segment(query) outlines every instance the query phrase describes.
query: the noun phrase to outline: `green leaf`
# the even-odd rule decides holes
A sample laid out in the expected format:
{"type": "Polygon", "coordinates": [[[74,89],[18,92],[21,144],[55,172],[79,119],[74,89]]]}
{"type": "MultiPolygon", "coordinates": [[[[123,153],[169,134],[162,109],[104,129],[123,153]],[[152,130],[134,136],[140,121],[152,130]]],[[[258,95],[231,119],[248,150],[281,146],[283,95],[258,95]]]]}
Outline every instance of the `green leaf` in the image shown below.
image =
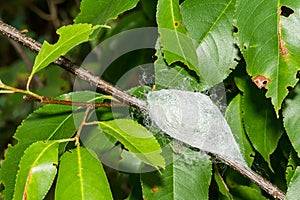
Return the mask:
{"type": "Polygon", "coordinates": [[[290,156],[289,154],[288,162],[286,166],[288,167],[286,167],[285,176],[287,185],[289,185],[290,182],[297,168],[300,164],[300,162],[296,152],[295,151],[291,151],[290,156]]]}
{"type": "Polygon", "coordinates": [[[191,200],[196,199],[208,199],[208,195],[209,187],[211,181],[211,177],[212,173],[210,157],[202,152],[193,151],[185,147],[182,147],[182,152],[179,154],[172,154],[168,156],[171,162],[164,171],[163,169],[160,175],[157,171],[148,173],[143,173],[141,176],[143,191],[143,197],[148,200],[156,199],[165,200],[174,200],[187,199],[191,200]]]}
{"type": "Polygon", "coordinates": [[[238,199],[247,200],[245,199],[252,200],[268,200],[268,198],[267,198],[262,195],[260,190],[256,188],[249,187],[249,186],[242,185],[238,185],[232,190],[235,190],[231,192],[234,193],[236,197],[233,199],[238,199]]]}
{"type": "Polygon", "coordinates": [[[106,24],[106,23],[109,19],[113,19],[115,18],[120,14],[135,7],[139,0],[132,0],[128,1],[120,0],[112,0],[114,1],[108,0],[83,0],[80,6],[81,13],[80,11],[79,15],[74,19],[75,23],[89,23],[95,25],[99,24],[100,25],[106,24]]]}
{"type": "Polygon", "coordinates": [[[73,120],[71,107],[64,106],[58,105],[48,105],[43,107],[36,111],[27,118],[18,128],[14,137],[19,141],[16,145],[12,147],[10,146],[3,162],[1,172],[1,180],[3,180],[6,189],[4,190],[5,199],[12,199],[13,190],[20,160],[23,155],[25,150],[33,143],[38,141],[59,139],[71,137],[75,132],[74,122],[73,120]]]}
{"type": "Polygon", "coordinates": [[[241,174],[237,173],[232,169],[227,169],[224,173],[226,174],[224,175],[226,184],[229,188],[230,192],[234,200],[236,199],[247,200],[265,200],[268,199],[264,197],[262,193],[263,193],[260,187],[257,185],[253,183],[248,179],[247,179],[241,174]]]}
{"type": "Polygon", "coordinates": [[[270,159],[269,155],[274,152],[277,146],[279,140],[283,132],[282,121],[281,119],[277,119],[275,112],[269,99],[264,96],[265,92],[263,90],[259,90],[250,80],[247,76],[236,76],[234,80],[240,90],[243,91],[242,101],[243,119],[245,125],[245,129],[248,136],[253,146],[263,157],[270,165],[270,159]]]}
{"type": "Polygon", "coordinates": [[[287,134],[293,146],[299,155],[300,149],[300,139],[299,135],[300,129],[300,114],[299,116],[300,110],[300,84],[298,84],[294,89],[290,96],[291,97],[286,100],[286,103],[283,110],[284,124],[287,134]]]}
{"type": "Polygon", "coordinates": [[[27,84],[27,88],[29,88],[30,81],[31,81],[34,74],[46,67],[62,55],[65,55],[69,50],[78,45],[89,40],[89,36],[93,33],[93,31],[99,27],[100,26],[94,26],[93,28],[91,24],[75,24],[73,25],[63,26],[57,30],[57,34],[60,35],[60,39],[56,43],[52,45],[45,41],[42,46],[40,51],[37,56],[35,60],[33,68],[28,80],[27,84]]]}
{"type": "Polygon", "coordinates": [[[20,162],[19,169],[17,177],[13,199],[43,199],[47,193],[56,175],[57,170],[56,167],[58,163],[58,142],[56,141],[46,142],[37,142],[31,145],[25,152],[20,162]]]}
{"type": "MultiPolygon", "coordinates": [[[[218,186],[219,190],[219,191],[224,197],[224,199],[231,200],[233,200],[232,196],[229,191],[229,189],[226,184],[224,180],[223,179],[223,178],[219,172],[220,171],[215,171],[214,174],[214,178],[218,186]]],[[[215,170],[218,170],[216,166],[215,170]]]]}
{"type": "Polygon", "coordinates": [[[299,62],[300,60],[300,44],[298,34],[297,34],[300,30],[300,1],[283,1],[253,0],[237,1],[237,15],[238,41],[239,46],[247,63],[247,71],[252,78],[260,76],[270,80],[266,87],[268,90],[265,97],[271,97],[272,103],[277,114],[285,97],[288,93],[288,87],[294,87],[297,82],[296,76],[297,72],[300,68],[299,62]],[[281,5],[289,6],[293,9],[294,13],[287,17],[280,15],[281,5]]]}
{"type": "Polygon", "coordinates": [[[60,163],[57,184],[56,183],[55,199],[58,200],[72,199],[74,200],[91,199],[104,200],[113,199],[105,172],[101,163],[90,151],[82,147],[77,148],[72,150],[65,153],[62,157],[60,163]]]}
{"type": "Polygon", "coordinates": [[[288,200],[297,200],[299,199],[299,195],[300,179],[300,167],[298,167],[295,172],[293,177],[290,183],[287,191],[286,198],[288,200]]]}
{"type": "Polygon", "coordinates": [[[164,88],[171,89],[185,90],[192,91],[202,91],[203,89],[199,83],[199,80],[188,72],[186,69],[181,66],[174,64],[170,67],[165,63],[162,52],[160,47],[156,47],[156,53],[157,59],[154,64],[155,68],[155,84],[158,90],[159,89],[166,89],[164,88]]]}
{"type": "Polygon", "coordinates": [[[136,122],[132,120],[128,119],[116,119],[111,121],[105,121],[99,122],[100,128],[107,134],[112,136],[122,143],[129,151],[133,153],[140,159],[147,164],[151,165],[158,169],[160,167],[165,167],[164,158],[160,155],[161,149],[158,143],[152,133],[142,126],[136,122]]]}
{"type": "Polygon", "coordinates": [[[169,65],[178,61],[184,63],[191,70],[195,71],[199,75],[200,75],[198,59],[196,54],[196,50],[192,40],[189,36],[186,29],[183,25],[179,7],[179,0],[158,0],[157,11],[157,22],[159,30],[160,39],[159,42],[162,47],[162,51],[166,60],[169,65]]]}
{"type": "Polygon", "coordinates": [[[199,69],[202,87],[208,88],[218,83],[223,81],[237,64],[236,59],[238,59],[236,48],[234,46],[234,38],[232,32],[232,25],[235,13],[235,0],[213,0],[215,1],[207,0],[198,1],[192,0],[185,0],[181,6],[181,10],[183,21],[192,39],[196,41],[197,45],[197,54],[199,62],[199,69]]]}
{"type": "Polygon", "coordinates": [[[247,138],[246,134],[244,130],[242,114],[242,99],[241,95],[238,94],[230,103],[227,108],[225,115],[226,120],[228,123],[231,129],[234,136],[236,142],[238,143],[241,150],[243,156],[249,167],[250,166],[251,166],[254,159],[253,156],[255,153],[250,143],[247,138]]]}
{"type": "MultiPolygon", "coordinates": [[[[14,186],[20,160],[23,155],[25,150],[33,143],[40,141],[57,140],[72,137],[76,131],[75,122],[82,119],[76,119],[73,114],[73,110],[71,106],[57,105],[46,105],[33,113],[26,118],[18,128],[14,136],[14,138],[18,140],[18,143],[14,146],[9,146],[8,150],[2,165],[0,176],[0,178],[3,182],[5,186],[4,195],[6,199],[12,199],[13,191],[14,186]]],[[[58,99],[70,98],[70,100],[79,101],[83,101],[89,99],[98,98],[97,94],[93,92],[86,92],[78,92],[62,95],[58,99]]],[[[64,151],[65,144],[60,144],[60,152],[64,151]]],[[[82,110],[79,114],[84,112],[82,110]]]]}
{"type": "Polygon", "coordinates": [[[143,199],[142,194],[142,190],[140,178],[140,174],[130,174],[129,177],[129,182],[131,190],[129,195],[128,196],[125,200],[138,200],[143,199]]]}

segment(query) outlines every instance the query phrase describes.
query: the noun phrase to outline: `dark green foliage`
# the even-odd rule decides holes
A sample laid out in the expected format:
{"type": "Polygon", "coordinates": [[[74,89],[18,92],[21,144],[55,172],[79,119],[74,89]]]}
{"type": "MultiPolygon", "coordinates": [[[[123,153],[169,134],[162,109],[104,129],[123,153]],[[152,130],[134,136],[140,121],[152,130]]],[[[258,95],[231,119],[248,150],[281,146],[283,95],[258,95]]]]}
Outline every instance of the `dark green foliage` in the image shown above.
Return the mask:
{"type": "MultiPolygon", "coordinates": [[[[116,101],[115,97],[78,80],[73,84],[74,77],[51,63],[60,56],[64,55],[79,64],[93,48],[112,37],[117,36],[95,53],[101,60],[84,67],[131,94],[145,100],[150,90],[174,89],[207,93],[221,109],[248,166],[287,193],[287,199],[298,199],[300,181],[299,160],[300,142],[300,85],[297,77],[300,67],[300,44],[299,39],[300,1],[240,0],[184,0],[133,1],[129,0],[83,0],[79,5],[77,1],[25,1],[14,0],[1,3],[0,10],[2,20],[21,29],[29,29],[27,35],[43,43],[42,49],[37,56],[22,47],[18,55],[4,36],[0,36],[0,80],[7,85],[24,89],[29,76],[31,90],[39,95],[68,101],[96,103],[116,101]],[[152,26],[156,27],[154,37],[118,38],[118,33],[152,26]],[[142,43],[149,39],[151,45],[141,49],[134,49],[129,45],[142,43]],[[115,57],[114,53],[128,45],[131,50],[115,57]],[[115,59],[104,68],[96,68],[111,58],[115,59]],[[56,14],[56,19],[45,13],[56,14]]],[[[203,152],[173,140],[153,125],[146,113],[130,106],[92,108],[87,114],[85,106],[45,105],[23,101],[21,94],[1,94],[0,99],[0,199],[132,199],[272,199],[273,197],[235,171],[212,159],[203,152]],[[74,136],[80,133],[79,141],[74,136]]]]}

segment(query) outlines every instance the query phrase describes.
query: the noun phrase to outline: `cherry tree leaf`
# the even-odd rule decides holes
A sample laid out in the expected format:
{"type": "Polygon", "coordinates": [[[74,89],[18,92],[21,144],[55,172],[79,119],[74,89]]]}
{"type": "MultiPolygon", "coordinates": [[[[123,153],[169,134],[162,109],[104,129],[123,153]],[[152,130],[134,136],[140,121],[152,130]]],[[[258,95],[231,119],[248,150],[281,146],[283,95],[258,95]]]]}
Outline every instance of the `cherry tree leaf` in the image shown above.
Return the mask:
{"type": "Polygon", "coordinates": [[[132,0],[128,1],[120,0],[83,0],[80,6],[81,13],[80,11],[79,15],[74,19],[75,23],[89,23],[95,25],[100,24],[98,25],[106,24],[106,23],[109,19],[113,19],[115,18],[120,14],[135,7],[139,0],[132,0]]]}
{"type": "Polygon", "coordinates": [[[154,64],[155,68],[155,84],[157,89],[162,89],[169,88],[181,90],[196,91],[201,91],[205,88],[202,88],[198,77],[195,77],[189,73],[189,71],[179,65],[173,64],[172,67],[169,66],[165,63],[163,55],[160,47],[156,47],[156,56],[157,58],[154,64]]]}
{"type": "MultiPolygon", "coordinates": [[[[73,110],[71,106],[59,105],[46,105],[39,109],[34,112],[27,117],[17,129],[14,138],[19,142],[13,146],[9,146],[7,153],[1,167],[0,178],[3,182],[5,187],[4,194],[5,199],[12,199],[16,180],[16,176],[18,172],[18,167],[25,150],[33,143],[41,141],[57,140],[72,137],[76,131],[76,127],[74,123],[77,120],[82,120],[80,119],[74,118],[73,110]]],[[[78,101],[89,100],[98,97],[102,97],[97,94],[93,92],[83,91],[85,92],[78,92],[61,95],[58,99],[64,100],[67,98],[71,100],[78,101]]],[[[59,151],[60,153],[64,151],[66,144],[60,144],[59,151]]],[[[84,111],[80,112],[77,112],[77,114],[84,113],[84,111]]]]}
{"type": "Polygon", "coordinates": [[[143,192],[143,197],[148,200],[153,200],[160,199],[164,200],[175,199],[208,199],[208,192],[212,173],[210,157],[202,152],[193,151],[185,147],[182,147],[182,152],[179,154],[173,154],[164,156],[171,160],[166,161],[172,163],[168,165],[165,170],[162,170],[161,174],[156,171],[155,172],[143,173],[141,176],[143,192]]]}
{"type": "Polygon", "coordinates": [[[198,66],[198,59],[196,54],[196,50],[192,40],[189,36],[186,29],[183,24],[181,15],[179,7],[179,0],[159,0],[157,7],[157,20],[159,31],[160,36],[159,41],[162,47],[162,51],[166,60],[169,65],[178,61],[184,63],[191,70],[195,71],[200,76],[200,72],[198,66]]]}
{"type": "Polygon", "coordinates": [[[76,24],[72,25],[64,26],[57,30],[57,34],[61,36],[60,37],[56,44],[49,44],[46,40],[43,44],[40,51],[37,56],[35,60],[33,68],[28,80],[27,84],[27,88],[29,88],[30,81],[31,81],[34,74],[46,67],[62,55],[65,55],[69,50],[78,45],[89,40],[89,36],[93,33],[95,29],[99,28],[99,26],[96,26],[92,27],[92,25],[88,24],[76,24]]]}
{"type": "Polygon", "coordinates": [[[300,126],[300,118],[299,114],[300,110],[300,85],[298,84],[294,89],[292,93],[291,92],[291,97],[286,100],[286,103],[283,110],[284,121],[284,125],[288,136],[293,146],[298,154],[299,156],[300,148],[300,140],[299,136],[300,126]]]}
{"type": "Polygon", "coordinates": [[[185,0],[181,6],[181,11],[184,25],[185,25],[191,38],[196,42],[196,48],[199,64],[198,69],[200,73],[200,83],[202,87],[207,89],[223,81],[235,67],[238,63],[234,60],[238,60],[237,51],[234,45],[233,29],[232,26],[235,13],[235,0],[204,0],[200,1],[192,0],[185,0]]]}
{"type": "Polygon", "coordinates": [[[25,151],[24,155],[21,160],[19,166],[19,170],[17,176],[13,199],[38,199],[42,200],[47,193],[56,175],[57,170],[56,167],[58,163],[58,141],[52,141],[44,142],[40,141],[33,144],[25,151]]]}
{"type": "Polygon", "coordinates": [[[99,122],[100,128],[107,134],[112,136],[122,143],[130,152],[134,154],[145,163],[153,166],[157,169],[161,167],[164,168],[165,164],[164,159],[160,154],[161,150],[160,146],[155,138],[152,133],[147,130],[147,129],[136,122],[132,120],[128,119],[117,119],[110,121],[103,121],[99,122]]]}
{"type": "Polygon", "coordinates": [[[61,200],[70,199],[77,200],[88,199],[92,197],[93,199],[106,200],[113,199],[105,172],[101,163],[90,151],[82,147],[78,147],[74,149],[63,154],[60,161],[58,177],[55,194],[55,200],[61,200]]]}
{"type": "Polygon", "coordinates": [[[243,75],[237,75],[234,80],[239,89],[243,92],[241,108],[243,113],[242,117],[243,119],[245,130],[253,146],[263,157],[269,164],[271,166],[270,160],[270,156],[275,150],[278,144],[278,142],[284,131],[283,128],[281,119],[276,118],[276,114],[270,100],[265,98],[265,91],[259,90],[246,74],[244,71],[243,75]]]}
{"type": "Polygon", "coordinates": [[[3,162],[1,170],[0,176],[3,181],[5,188],[4,193],[5,199],[11,199],[14,191],[14,186],[16,181],[16,177],[18,170],[19,163],[23,155],[25,150],[33,143],[39,141],[43,141],[59,139],[70,137],[75,133],[74,120],[72,116],[72,109],[69,107],[58,105],[48,105],[39,109],[33,113],[25,120],[22,123],[18,128],[14,136],[19,142],[14,146],[9,146],[8,151],[3,162]]]}
{"type": "Polygon", "coordinates": [[[298,167],[295,172],[292,178],[287,191],[286,198],[288,200],[295,200],[299,199],[299,195],[300,179],[300,167],[298,167]]]}
{"type": "Polygon", "coordinates": [[[256,0],[246,0],[242,1],[237,1],[237,21],[236,25],[238,30],[238,44],[242,52],[247,64],[247,71],[254,81],[258,78],[263,78],[265,84],[261,85],[258,81],[258,88],[266,87],[267,89],[266,97],[271,97],[272,102],[278,117],[278,112],[284,99],[288,93],[288,87],[294,87],[297,82],[296,76],[297,72],[300,68],[300,42],[298,33],[300,30],[300,2],[284,0],[280,1],[256,0]],[[284,8],[290,9],[294,12],[288,16],[284,8]]]}
{"type": "Polygon", "coordinates": [[[242,97],[241,95],[237,95],[234,99],[232,99],[226,110],[225,116],[226,120],[227,121],[238,144],[241,149],[242,154],[244,158],[248,165],[249,166],[251,166],[254,159],[253,156],[255,153],[251,146],[250,142],[248,141],[247,136],[244,129],[244,125],[242,113],[243,104],[242,103],[242,97]]]}

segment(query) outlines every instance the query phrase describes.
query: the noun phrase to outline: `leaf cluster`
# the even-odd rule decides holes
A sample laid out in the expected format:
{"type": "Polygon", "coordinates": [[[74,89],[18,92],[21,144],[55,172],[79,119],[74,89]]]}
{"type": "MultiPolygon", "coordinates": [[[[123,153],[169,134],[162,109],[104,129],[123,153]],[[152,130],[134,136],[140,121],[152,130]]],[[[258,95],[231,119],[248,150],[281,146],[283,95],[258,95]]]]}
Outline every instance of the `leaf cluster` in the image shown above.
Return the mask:
{"type": "MultiPolygon", "coordinates": [[[[224,0],[208,1],[187,0],[180,2],[176,0],[141,1],[107,0],[100,1],[82,0],[80,7],[80,12],[74,20],[74,24],[60,27],[57,31],[59,38],[55,44],[44,43],[34,62],[32,71],[27,82],[28,93],[35,74],[39,74],[56,59],[66,54],[83,43],[90,41],[91,46],[95,46],[100,42],[121,31],[144,26],[156,26],[159,35],[156,42],[155,51],[134,52],[123,57],[117,62],[112,64],[103,77],[114,83],[119,81],[110,74],[118,77],[130,70],[133,65],[154,61],[154,81],[147,85],[131,88],[128,92],[143,99],[151,89],[176,89],[188,91],[206,92],[225,113],[225,117],[248,165],[287,193],[287,199],[296,199],[300,182],[299,173],[300,160],[298,154],[300,150],[300,140],[298,136],[300,129],[300,88],[297,75],[300,68],[300,46],[298,34],[300,25],[300,3],[296,1],[244,0],[224,0]],[[224,86],[220,91],[217,85],[223,82],[224,86]],[[120,69],[120,64],[125,65],[124,69],[120,69]]],[[[121,198],[134,199],[262,199],[273,198],[257,186],[221,163],[213,162],[207,154],[179,143],[148,124],[148,120],[146,115],[129,106],[124,109],[98,108],[73,107],[62,105],[45,105],[32,113],[23,121],[14,134],[17,144],[9,146],[1,167],[0,178],[5,188],[3,194],[6,199],[110,199],[118,197],[116,183],[119,179],[111,176],[115,173],[119,176],[127,174],[129,188],[121,198]]],[[[56,99],[63,100],[98,103],[114,101],[114,97],[91,91],[80,91],[61,95],[56,99]]]]}

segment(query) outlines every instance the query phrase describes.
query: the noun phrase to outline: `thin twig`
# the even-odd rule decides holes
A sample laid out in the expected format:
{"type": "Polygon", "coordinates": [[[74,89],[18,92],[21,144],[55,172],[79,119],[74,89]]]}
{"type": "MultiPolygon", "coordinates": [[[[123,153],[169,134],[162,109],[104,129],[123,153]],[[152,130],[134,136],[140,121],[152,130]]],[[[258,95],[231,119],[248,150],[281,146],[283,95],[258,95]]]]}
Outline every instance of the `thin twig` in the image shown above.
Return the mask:
{"type": "Polygon", "coordinates": [[[80,106],[87,107],[92,106],[96,108],[103,107],[123,107],[127,106],[127,104],[116,102],[110,102],[98,103],[80,102],[76,102],[64,100],[58,100],[46,97],[42,97],[41,99],[33,97],[28,96],[24,96],[23,99],[29,101],[34,101],[39,102],[43,104],[55,104],[71,106],[80,106]]]}
{"type": "Polygon", "coordinates": [[[79,146],[80,143],[79,142],[80,135],[83,128],[85,124],[89,113],[91,109],[95,108],[94,107],[91,103],[90,105],[86,107],[86,112],[85,110],[84,116],[80,125],[74,138],[75,138],[75,146],[79,146]]]}
{"type": "Polygon", "coordinates": [[[223,163],[224,163],[241,174],[246,177],[259,186],[269,194],[275,198],[276,199],[284,200],[285,198],[285,193],[283,192],[278,188],[270,182],[258,174],[248,167],[239,163],[231,161],[218,155],[211,155],[214,157],[223,163]]]}
{"type": "MultiPolygon", "coordinates": [[[[59,57],[54,63],[58,65],[64,69],[74,74],[80,78],[99,88],[108,93],[113,95],[117,98],[125,102],[142,110],[147,110],[147,103],[144,101],[130,95],[116,87],[89,72],[85,69],[76,65],[69,60],[64,57],[59,57]]],[[[253,171],[249,168],[241,164],[233,162],[225,158],[223,158],[217,155],[211,154],[211,155],[240,173],[258,185],[264,190],[275,198],[277,198],[281,200],[285,199],[285,194],[279,189],[267,180],[262,177],[253,171]]],[[[34,51],[38,52],[41,48],[41,44],[35,41],[35,40],[24,35],[19,31],[13,27],[1,21],[0,22],[0,32],[1,32],[8,37],[20,43],[34,51]]],[[[83,126],[87,117],[88,113],[91,108],[88,105],[82,125],[83,126]]]]}
{"type": "MultiPolygon", "coordinates": [[[[122,101],[138,108],[142,110],[147,110],[147,104],[146,102],[135,97],[127,93],[105,81],[99,77],[95,75],[83,68],[76,65],[66,58],[61,56],[61,57],[57,59],[54,63],[75,75],[79,78],[86,81],[95,86],[101,89],[105,92],[109,94],[113,95],[117,98],[122,101]]],[[[27,47],[36,52],[39,52],[41,48],[41,44],[29,37],[28,37],[15,28],[1,21],[0,22],[0,32],[10,38],[17,42],[22,44],[27,47]]]]}
{"type": "Polygon", "coordinates": [[[29,95],[37,99],[41,99],[44,97],[37,94],[30,91],[17,88],[4,84],[0,79],[0,93],[19,93],[29,95]],[[5,90],[2,90],[3,89],[5,90]]]}

